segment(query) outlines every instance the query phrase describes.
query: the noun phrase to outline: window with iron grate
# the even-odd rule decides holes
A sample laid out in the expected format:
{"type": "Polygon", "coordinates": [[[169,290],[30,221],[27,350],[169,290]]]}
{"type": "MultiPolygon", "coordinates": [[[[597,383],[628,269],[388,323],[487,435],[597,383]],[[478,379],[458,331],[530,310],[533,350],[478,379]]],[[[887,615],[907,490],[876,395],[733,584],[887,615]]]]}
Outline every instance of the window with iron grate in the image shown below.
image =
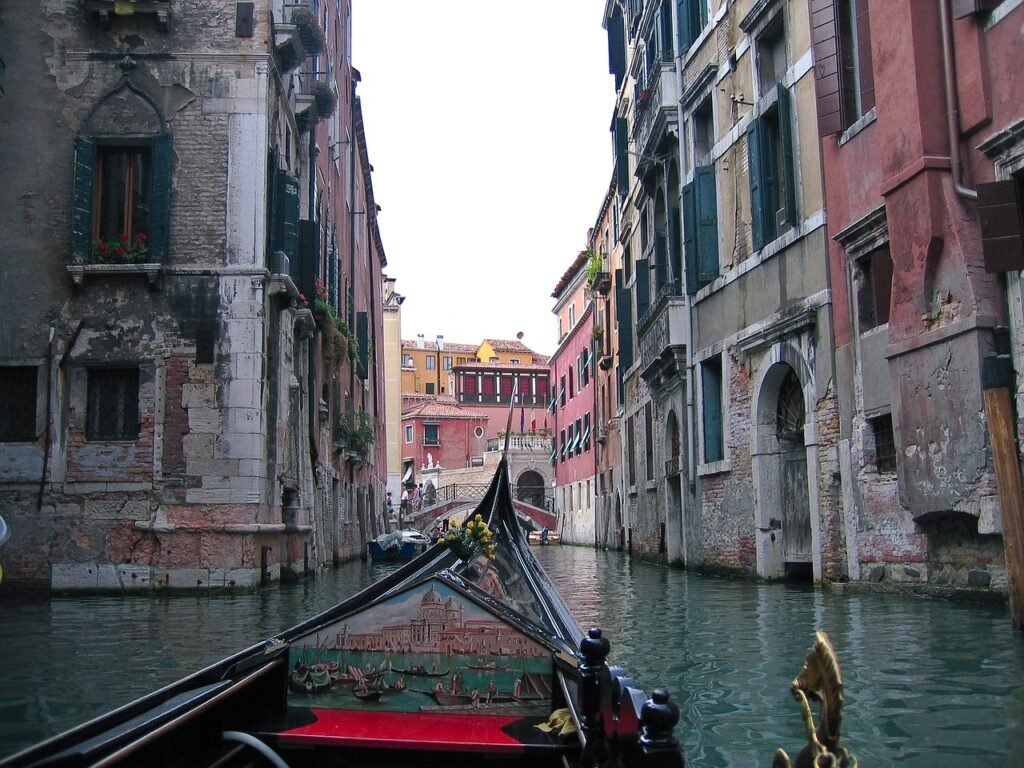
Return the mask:
{"type": "Polygon", "coordinates": [[[93,368],[88,370],[87,416],[86,436],[88,440],[135,440],[139,433],[139,368],[93,368]]]}

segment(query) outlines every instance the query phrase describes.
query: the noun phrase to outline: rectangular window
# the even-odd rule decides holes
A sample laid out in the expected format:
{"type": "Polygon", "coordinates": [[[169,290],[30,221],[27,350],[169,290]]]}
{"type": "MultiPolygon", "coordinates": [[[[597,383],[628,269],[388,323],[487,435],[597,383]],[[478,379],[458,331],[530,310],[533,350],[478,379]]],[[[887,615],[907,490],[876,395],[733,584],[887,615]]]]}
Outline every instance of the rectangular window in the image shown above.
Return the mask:
{"type": "Polygon", "coordinates": [[[37,385],[37,366],[0,366],[0,442],[30,442],[36,438],[37,385]]]}
{"type": "Polygon", "coordinates": [[[566,437],[566,430],[562,429],[560,432],[560,448],[559,453],[561,462],[565,462],[565,455],[567,446],[566,437]]]}
{"type": "Polygon", "coordinates": [[[411,368],[414,367],[414,363],[413,359],[411,355],[403,355],[403,361],[402,363],[403,367],[407,367],[411,368]]]}
{"type": "Polygon", "coordinates": [[[896,469],[896,462],[897,458],[891,414],[886,414],[869,420],[872,428],[875,445],[875,459],[876,467],[879,473],[894,473],[896,469]]]}
{"type": "Polygon", "coordinates": [[[409,444],[413,443],[414,439],[414,430],[412,425],[405,425],[405,443],[409,444]]]}
{"type": "Polygon", "coordinates": [[[545,378],[541,377],[536,379],[536,394],[539,399],[545,399],[549,390],[549,381],[545,378]]]}
{"type": "Polygon", "coordinates": [[[87,371],[87,415],[86,436],[88,440],[136,440],[139,433],[138,409],[139,405],[139,368],[92,368],[87,371]]]}
{"type": "Polygon", "coordinates": [[[786,71],[786,43],[783,14],[779,13],[768,24],[756,40],[756,62],[759,93],[762,96],[770,92],[782,79],[786,71]]]}
{"type": "Polygon", "coordinates": [[[431,395],[436,394],[435,389],[435,383],[431,382],[427,382],[424,386],[425,386],[425,394],[431,395]]]}
{"type": "Polygon", "coordinates": [[[476,394],[477,388],[477,380],[475,374],[470,374],[462,377],[463,394],[468,395],[472,395],[476,394]]]}
{"type": "Polygon", "coordinates": [[[559,405],[563,407],[566,405],[566,376],[562,375],[560,378],[559,401],[559,405]]]}
{"type": "Polygon", "coordinates": [[[695,169],[693,181],[685,185],[682,191],[683,235],[683,248],[686,271],[687,290],[691,295],[718,277],[719,271],[717,216],[717,196],[714,166],[701,166],[695,169]]]}
{"type": "Polygon", "coordinates": [[[516,365],[520,364],[520,359],[514,358],[510,358],[508,363],[512,365],[516,365]]]}
{"type": "Polygon", "coordinates": [[[443,370],[449,371],[453,368],[452,361],[452,356],[443,356],[442,360],[443,366],[443,370]]]}
{"type": "Polygon", "coordinates": [[[571,365],[568,370],[569,399],[572,399],[575,395],[575,390],[574,373],[573,368],[571,365]]]}
{"type": "Polygon", "coordinates": [[[149,190],[151,182],[151,155],[149,147],[102,147],[97,147],[96,170],[96,182],[93,231],[95,237],[108,242],[115,242],[123,235],[127,235],[133,240],[138,235],[147,236],[149,225],[149,190]]]}
{"type": "Polygon", "coordinates": [[[589,412],[583,415],[583,440],[582,447],[585,452],[590,450],[591,425],[590,421],[591,417],[589,412]]]}
{"type": "Polygon", "coordinates": [[[715,141],[714,125],[711,99],[709,95],[694,111],[692,117],[693,147],[693,166],[710,165],[711,161],[712,151],[715,141]]]}
{"type": "Polygon", "coordinates": [[[482,375],[482,394],[486,396],[495,396],[495,377],[492,375],[482,375]]]}
{"type": "Polygon", "coordinates": [[[749,124],[747,131],[748,153],[748,172],[751,202],[752,245],[755,252],[774,240],[784,231],[796,223],[796,183],[793,152],[791,94],[780,82],[776,90],[777,101],[762,112],[761,116],[749,124]]]}
{"type": "Polygon", "coordinates": [[[423,444],[426,446],[440,446],[439,433],[439,424],[424,424],[423,427],[424,437],[423,444]]]}
{"type": "Polygon", "coordinates": [[[724,457],[724,445],[722,405],[723,401],[722,382],[722,364],[720,358],[714,356],[701,364],[702,399],[703,455],[705,463],[721,461],[724,457]]]}
{"type": "Polygon", "coordinates": [[[505,398],[511,398],[514,386],[514,378],[509,375],[504,375],[500,377],[500,385],[501,395],[505,398]]]}
{"type": "Polygon", "coordinates": [[[425,369],[431,371],[436,370],[436,357],[432,355],[426,355],[425,358],[425,369]]]}
{"type": "Polygon", "coordinates": [[[870,253],[858,262],[861,273],[861,278],[858,284],[857,296],[860,330],[864,332],[888,323],[891,298],[891,288],[893,273],[893,265],[888,243],[882,247],[870,253]]]}

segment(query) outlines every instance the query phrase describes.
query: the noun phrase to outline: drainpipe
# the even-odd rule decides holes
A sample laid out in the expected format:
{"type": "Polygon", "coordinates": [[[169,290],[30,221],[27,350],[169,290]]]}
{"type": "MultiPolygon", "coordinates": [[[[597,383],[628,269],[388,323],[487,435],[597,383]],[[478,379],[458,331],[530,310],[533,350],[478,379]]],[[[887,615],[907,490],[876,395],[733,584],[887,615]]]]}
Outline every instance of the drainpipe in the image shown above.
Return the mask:
{"type": "Polygon", "coordinates": [[[944,87],[947,104],[947,127],[950,152],[951,174],[956,193],[964,199],[977,200],[977,191],[963,184],[963,170],[959,150],[959,109],[956,85],[954,53],[953,23],[949,0],[940,0],[944,87]]]}
{"type": "Polygon", "coordinates": [[[50,431],[52,407],[52,396],[53,382],[51,382],[53,363],[55,328],[51,325],[49,332],[47,352],[46,401],[45,418],[43,463],[37,499],[37,511],[41,510],[50,455],[50,431]]]}

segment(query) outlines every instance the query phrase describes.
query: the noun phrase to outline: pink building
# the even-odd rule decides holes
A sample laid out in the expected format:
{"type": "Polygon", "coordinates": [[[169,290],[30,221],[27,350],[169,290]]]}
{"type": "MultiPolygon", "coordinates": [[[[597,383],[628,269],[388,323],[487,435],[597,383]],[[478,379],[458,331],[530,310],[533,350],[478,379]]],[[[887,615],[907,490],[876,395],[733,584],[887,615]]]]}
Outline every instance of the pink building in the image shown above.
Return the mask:
{"type": "Polygon", "coordinates": [[[1022,181],[1024,174],[1024,84],[1012,63],[1024,61],[1024,10],[1018,2],[873,0],[811,0],[816,83],[826,199],[841,435],[839,451],[844,517],[842,532],[850,579],[915,581],[962,586],[1005,588],[1000,512],[981,385],[983,359],[996,354],[1009,329],[1019,356],[1020,300],[1022,181]],[[1007,224],[998,239],[986,242],[985,221],[1007,224]]]}
{"type": "Polygon", "coordinates": [[[594,359],[594,305],[589,297],[586,268],[589,258],[585,251],[579,255],[557,285],[552,295],[556,300],[555,314],[559,317],[560,328],[569,327],[561,336],[559,345],[550,361],[552,397],[551,410],[553,417],[552,435],[556,510],[558,514],[560,532],[564,540],[572,543],[589,544],[595,542],[595,522],[597,459],[595,427],[596,367],[594,359]]]}
{"type": "Polygon", "coordinates": [[[463,406],[450,397],[405,395],[403,399],[402,432],[403,479],[407,482],[415,482],[416,474],[420,469],[439,465],[447,469],[458,469],[482,464],[486,441],[488,415],[463,406]]]}

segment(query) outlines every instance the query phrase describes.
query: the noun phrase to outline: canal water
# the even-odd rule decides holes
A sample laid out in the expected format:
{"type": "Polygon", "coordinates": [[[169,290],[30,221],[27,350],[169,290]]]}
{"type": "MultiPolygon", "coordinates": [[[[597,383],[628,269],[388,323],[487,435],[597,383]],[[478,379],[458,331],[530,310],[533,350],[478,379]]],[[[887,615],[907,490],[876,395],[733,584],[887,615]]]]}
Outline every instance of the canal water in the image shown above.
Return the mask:
{"type": "MultiPolygon", "coordinates": [[[[612,645],[611,661],[627,668],[642,688],[667,687],[681,709],[677,734],[685,747],[688,766],[767,766],[776,747],[782,746],[794,757],[804,737],[798,709],[788,690],[818,629],[828,631],[839,654],[847,688],[843,740],[865,767],[1024,766],[1024,639],[1011,635],[1006,608],[888,595],[851,595],[826,590],[705,577],[630,560],[619,553],[572,547],[553,547],[534,550],[584,627],[599,625],[612,645]]],[[[123,703],[286,628],[365,586],[383,573],[380,566],[355,561],[314,580],[250,595],[171,598],[78,598],[33,602],[0,596],[0,757],[123,703]]]]}

